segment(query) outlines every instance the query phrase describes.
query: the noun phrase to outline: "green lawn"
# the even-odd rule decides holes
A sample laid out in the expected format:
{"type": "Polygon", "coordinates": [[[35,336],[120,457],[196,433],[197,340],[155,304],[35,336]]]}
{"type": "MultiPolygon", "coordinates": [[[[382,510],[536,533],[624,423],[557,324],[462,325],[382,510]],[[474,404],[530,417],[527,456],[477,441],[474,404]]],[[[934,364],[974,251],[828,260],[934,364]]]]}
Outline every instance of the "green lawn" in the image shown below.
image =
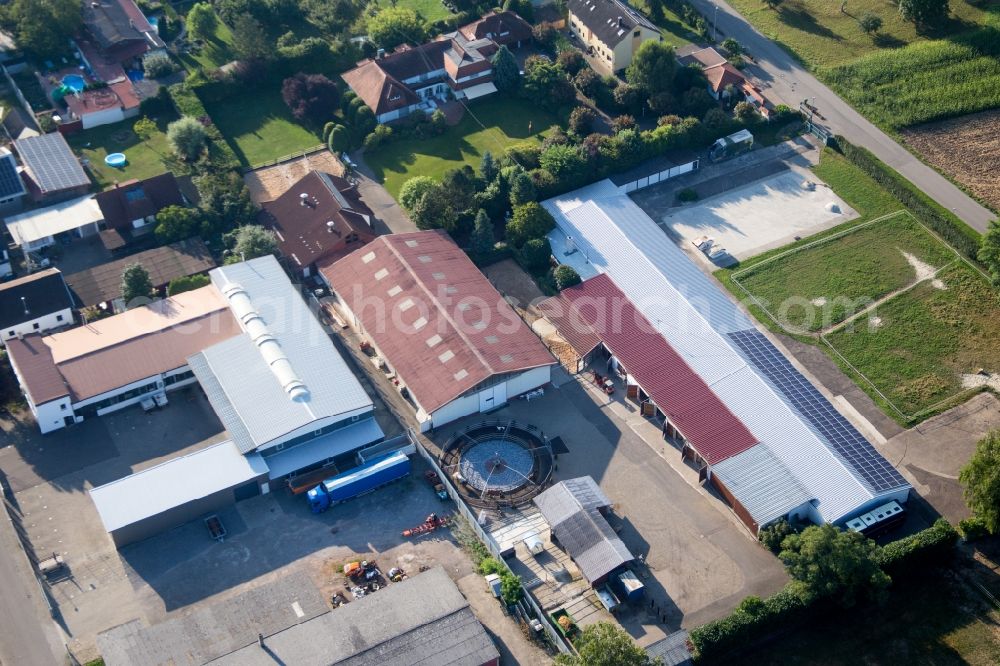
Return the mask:
{"type": "Polygon", "coordinates": [[[991,666],[1000,662],[1000,645],[996,633],[1000,615],[995,610],[989,609],[976,591],[950,571],[932,571],[919,580],[903,581],[893,586],[888,602],[882,607],[875,606],[852,610],[827,619],[823,618],[772,641],[758,651],[742,656],[739,662],[764,666],[875,666],[920,665],[947,666],[965,664],[976,666],[991,666]]]}
{"type": "MultiPolygon", "coordinates": [[[[441,0],[399,0],[393,4],[398,7],[403,7],[411,9],[417,12],[425,18],[429,24],[453,16],[449,9],[445,6],[441,0]]],[[[382,8],[393,6],[389,0],[380,0],[374,4],[382,8]]]]}
{"type": "Polygon", "coordinates": [[[180,56],[180,60],[189,71],[193,71],[197,69],[212,70],[236,59],[233,49],[233,36],[226,24],[218,20],[213,35],[205,40],[203,45],[198,51],[180,56]]]}
{"type": "Polygon", "coordinates": [[[701,40],[700,36],[690,30],[677,14],[661,3],[663,18],[658,20],[653,19],[649,7],[648,0],[637,0],[633,5],[651,19],[661,29],[664,42],[672,46],[677,47],[701,40]]]}
{"type": "Polygon", "coordinates": [[[214,123],[230,144],[243,164],[247,166],[260,164],[322,143],[321,137],[295,121],[281,97],[280,89],[272,90],[254,90],[246,95],[206,105],[207,110],[214,123]]]}
{"type": "Polygon", "coordinates": [[[527,101],[495,95],[485,100],[474,102],[458,125],[449,128],[443,135],[426,139],[407,139],[394,141],[373,151],[366,151],[365,160],[376,176],[393,196],[397,198],[400,187],[409,178],[418,175],[425,175],[439,180],[445,171],[466,164],[478,168],[483,152],[488,151],[499,157],[508,146],[527,141],[541,141],[546,129],[560,122],[557,116],[527,101]]]}
{"type": "Polygon", "coordinates": [[[144,143],[132,131],[133,119],[111,125],[100,126],[68,137],[68,141],[75,151],[89,162],[88,169],[98,186],[103,189],[117,181],[146,178],[172,170],[176,160],[168,144],[165,132],[168,123],[177,116],[165,116],[156,119],[160,131],[144,143]],[[129,160],[125,168],[117,169],[105,165],[104,158],[110,153],[123,152],[129,160]]]}
{"type": "Polygon", "coordinates": [[[877,326],[863,325],[849,326],[828,336],[829,342],[906,414],[915,414],[959,393],[963,374],[975,374],[980,367],[992,373],[1000,371],[1000,305],[996,292],[984,277],[964,264],[956,264],[939,274],[942,283],[938,286],[925,282],[878,307],[877,315],[880,319],[877,326]]]}
{"type": "Polygon", "coordinates": [[[912,284],[916,278],[916,272],[905,256],[905,252],[938,269],[956,260],[955,253],[923,228],[910,215],[900,214],[851,231],[844,235],[751,268],[734,276],[755,298],[768,305],[769,310],[781,319],[782,325],[790,329],[822,330],[840,322],[883,296],[912,284]]]}
{"type": "MultiPolygon", "coordinates": [[[[776,10],[769,9],[759,0],[733,0],[730,4],[748,19],[764,35],[781,44],[809,66],[817,69],[837,66],[851,62],[863,55],[883,49],[894,48],[927,39],[928,36],[918,35],[913,25],[900,17],[896,4],[887,0],[847,0],[846,13],[840,13],[840,0],[784,0],[776,10]],[[875,13],[883,20],[883,27],[879,37],[873,39],[859,30],[858,21],[865,12],[875,13]]],[[[952,0],[950,4],[953,19],[929,37],[941,37],[965,31],[984,22],[984,12],[962,0],[952,0]]]]}
{"type": "Polygon", "coordinates": [[[893,129],[1000,107],[1000,13],[990,15],[990,25],[949,40],[938,40],[913,44],[901,49],[873,53],[847,65],[830,70],[824,77],[836,91],[856,108],[880,125],[893,129]]]}

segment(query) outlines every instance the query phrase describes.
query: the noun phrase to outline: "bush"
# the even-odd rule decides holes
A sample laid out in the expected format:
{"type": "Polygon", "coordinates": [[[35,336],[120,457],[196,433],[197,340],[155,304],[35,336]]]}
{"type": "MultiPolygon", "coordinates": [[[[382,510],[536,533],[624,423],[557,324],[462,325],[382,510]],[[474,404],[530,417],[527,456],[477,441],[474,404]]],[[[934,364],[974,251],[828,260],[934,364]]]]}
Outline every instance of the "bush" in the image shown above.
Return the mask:
{"type": "Polygon", "coordinates": [[[974,516],[970,518],[961,520],[958,525],[958,529],[964,541],[968,542],[972,542],[990,535],[988,527],[982,519],[974,516]]]}
{"type": "Polygon", "coordinates": [[[954,552],[954,547],[959,536],[957,531],[947,520],[940,518],[930,527],[920,532],[890,543],[878,550],[875,559],[881,568],[891,576],[907,575],[924,568],[940,564],[947,560],[954,552]]]}
{"type": "MultiPolygon", "coordinates": [[[[176,111],[182,116],[189,116],[210,123],[210,119],[202,101],[196,93],[194,87],[186,82],[170,86],[168,90],[176,111]]],[[[208,152],[214,169],[222,171],[235,169],[239,167],[240,163],[235,153],[214,125],[209,124],[205,129],[208,137],[212,143],[213,150],[208,152]]]]}
{"type": "Polygon", "coordinates": [[[523,267],[531,274],[539,274],[544,273],[548,270],[552,254],[552,250],[549,242],[547,238],[533,238],[524,243],[523,247],[515,255],[523,267]]]}
{"type": "Polygon", "coordinates": [[[207,134],[203,125],[198,119],[189,116],[185,116],[169,124],[167,130],[167,137],[171,146],[180,157],[187,161],[192,161],[198,158],[204,149],[207,139],[207,134]]]}
{"type": "Polygon", "coordinates": [[[206,275],[198,275],[176,278],[169,283],[167,287],[167,296],[173,296],[185,292],[194,290],[206,286],[210,283],[210,278],[206,275]]]}
{"type": "Polygon", "coordinates": [[[592,128],[593,123],[596,118],[596,114],[590,108],[583,106],[575,107],[569,116],[568,125],[569,130],[579,136],[584,136],[590,133],[592,128]]]}
{"type": "Polygon", "coordinates": [[[370,149],[376,148],[390,141],[393,135],[393,129],[387,125],[378,125],[372,133],[371,133],[365,138],[364,143],[365,148],[370,149]]]}
{"type": "Polygon", "coordinates": [[[154,79],[169,75],[176,71],[176,66],[166,53],[158,52],[150,54],[143,58],[143,68],[147,77],[154,79]]]}
{"type": "Polygon", "coordinates": [[[344,126],[337,124],[331,130],[327,139],[327,144],[330,151],[335,153],[339,153],[347,150],[350,146],[350,134],[344,126]]]}
{"type": "Polygon", "coordinates": [[[568,48],[560,52],[557,57],[556,62],[570,77],[574,77],[582,70],[587,67],[586,61],[581,51],[574,48],[568,48]]]}
{"type": "Polygon", "coordinates": [[[581,278],[575,269],[570,265],[562,264],[555,269],[553,274],[557,287],[560,291],[567,288],[580,284],[581,278]]]}
{"type": "Polygon", "coordinates": [[[787,520],[783,518],[760,530],[758,537],[762,544],[772,552],[778,554],[781,550],[781,545],[785,538],[794,532],[793,528],[787,520]]]}
{"type": "Polygon", "coordinates": [[[423,195],[437,186],[437,183],[431,178],[427,176],[415,176],[403,183],[399,193],[399,203],[408,211],[412,211],[423,195]]]}
{"type": "Polygon", "coordinates": [[[282,98],[291,111],[296,120],[318,125],[331,116],[339,100],[339,92],[335,83],[322,74],[306,74],[300,72],[291,77],[285,79],[282,84],[282,98]]]}
{"type": "Polygon", "coordinates": [[[887,190],[905,206],[916,218],[929,227],[960,252],[974,262],[978,262],[979,236],[959,219],[941,207],[905,180],[866,149],[858,147],[848,142],[842,136],[836,136],[837,150],[856,166],[887,190]]]}
{"type": "Polygon", "coordinates": [[[555,227],[555,221],[551,214],[536,202],[531,202],[515,208],[511,217],[506,226],[506,239],[516,248],[520,248],[530,240],[542,238],[555,227]]]}
{"type": "Polygon", "coordinates": [[[426,31],[426,24],[423,18],[412,9],[392,6],[381,10],[368,21],[368,32],[371,39],[382,48],[389,49],[403,43],[422,44],[426,31]]]}
{"type": "Polygon", "coordinates": [[[808,619],[810,607],[797,592],[794,585],[790,585],[760,603],[752,602],[745,609],[743,604],[728,616],[693,629],[690,633],[690,640],[696,651],[696,657],[700,660],[714,660],[735,650],[749,645],[772,633],[808,619]]]}

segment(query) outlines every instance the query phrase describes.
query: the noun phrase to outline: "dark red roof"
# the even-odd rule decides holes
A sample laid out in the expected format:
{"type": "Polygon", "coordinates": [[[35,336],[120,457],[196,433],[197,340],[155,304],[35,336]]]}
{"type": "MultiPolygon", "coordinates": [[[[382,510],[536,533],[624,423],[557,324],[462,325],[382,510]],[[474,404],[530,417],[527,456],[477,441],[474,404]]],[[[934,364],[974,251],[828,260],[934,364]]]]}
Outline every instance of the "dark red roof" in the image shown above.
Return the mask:
{"type": "Polygon", "coordinates": [[[654,328],[605,273],[561,292],[563,298],[574,304],[581,318],[587,322],[635,380],[703,458],[710,464],[715,464],[757,445],[757,440],[741,421],[735,416],[701,378],[654,328]]]}
{"type": "Polygon", "coordinates": [[[108,227],[118,229],[130,229],[134,220],[147,218],[154,215],[167,206],[184,206],[184,200],[174,175],[168,172],[140,181],[134,180],[119,184],[99,193],[95,197],[108,227]]]}

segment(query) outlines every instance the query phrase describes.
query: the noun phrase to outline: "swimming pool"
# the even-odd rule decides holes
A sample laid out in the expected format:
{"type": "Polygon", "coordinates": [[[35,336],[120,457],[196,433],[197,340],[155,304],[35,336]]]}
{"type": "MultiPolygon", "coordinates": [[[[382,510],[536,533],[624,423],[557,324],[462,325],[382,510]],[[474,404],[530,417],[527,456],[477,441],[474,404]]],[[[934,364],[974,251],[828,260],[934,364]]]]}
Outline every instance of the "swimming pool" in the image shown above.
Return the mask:
{"type": "Polygon", "coordinates": [[[85,79],[82,76],[74,74],[70,74],[63,77],[61,81],[62,84],[74,92],[81,92],[85,89],[86,85],[85,79]]]}

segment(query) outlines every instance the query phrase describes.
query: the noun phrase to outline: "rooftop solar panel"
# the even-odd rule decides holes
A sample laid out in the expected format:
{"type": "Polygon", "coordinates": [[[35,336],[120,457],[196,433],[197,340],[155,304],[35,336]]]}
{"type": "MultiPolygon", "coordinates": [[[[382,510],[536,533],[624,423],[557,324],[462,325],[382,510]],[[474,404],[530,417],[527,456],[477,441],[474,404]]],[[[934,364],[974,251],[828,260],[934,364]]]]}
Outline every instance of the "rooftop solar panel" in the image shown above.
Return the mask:
{"type": "Polygon", "coordinates": [[[755,329],[730,333],[729,337],[755,367],[783,393],[788,400],[813,427],[823,436],[840,458],[877,493],[907,484],[895,468],[876,450],[788,360],[764,335],[755,329]]]}
{"type": "Polygon", "coordinates": [[[64,137],[58,132],[27,138],[15,142],[16,149],[25,165],[30,171],[36,183],[43,193],[75,188],[91,184],[89,179],[64,137]]]}
{"type": "Polygon", "coordinates": [[[23,183],[16,169],[16,162],[14,158],[11,154],[7,153],[0,156],[0,198],[6,198],[24,193],[25,192],[23,183]]]}

